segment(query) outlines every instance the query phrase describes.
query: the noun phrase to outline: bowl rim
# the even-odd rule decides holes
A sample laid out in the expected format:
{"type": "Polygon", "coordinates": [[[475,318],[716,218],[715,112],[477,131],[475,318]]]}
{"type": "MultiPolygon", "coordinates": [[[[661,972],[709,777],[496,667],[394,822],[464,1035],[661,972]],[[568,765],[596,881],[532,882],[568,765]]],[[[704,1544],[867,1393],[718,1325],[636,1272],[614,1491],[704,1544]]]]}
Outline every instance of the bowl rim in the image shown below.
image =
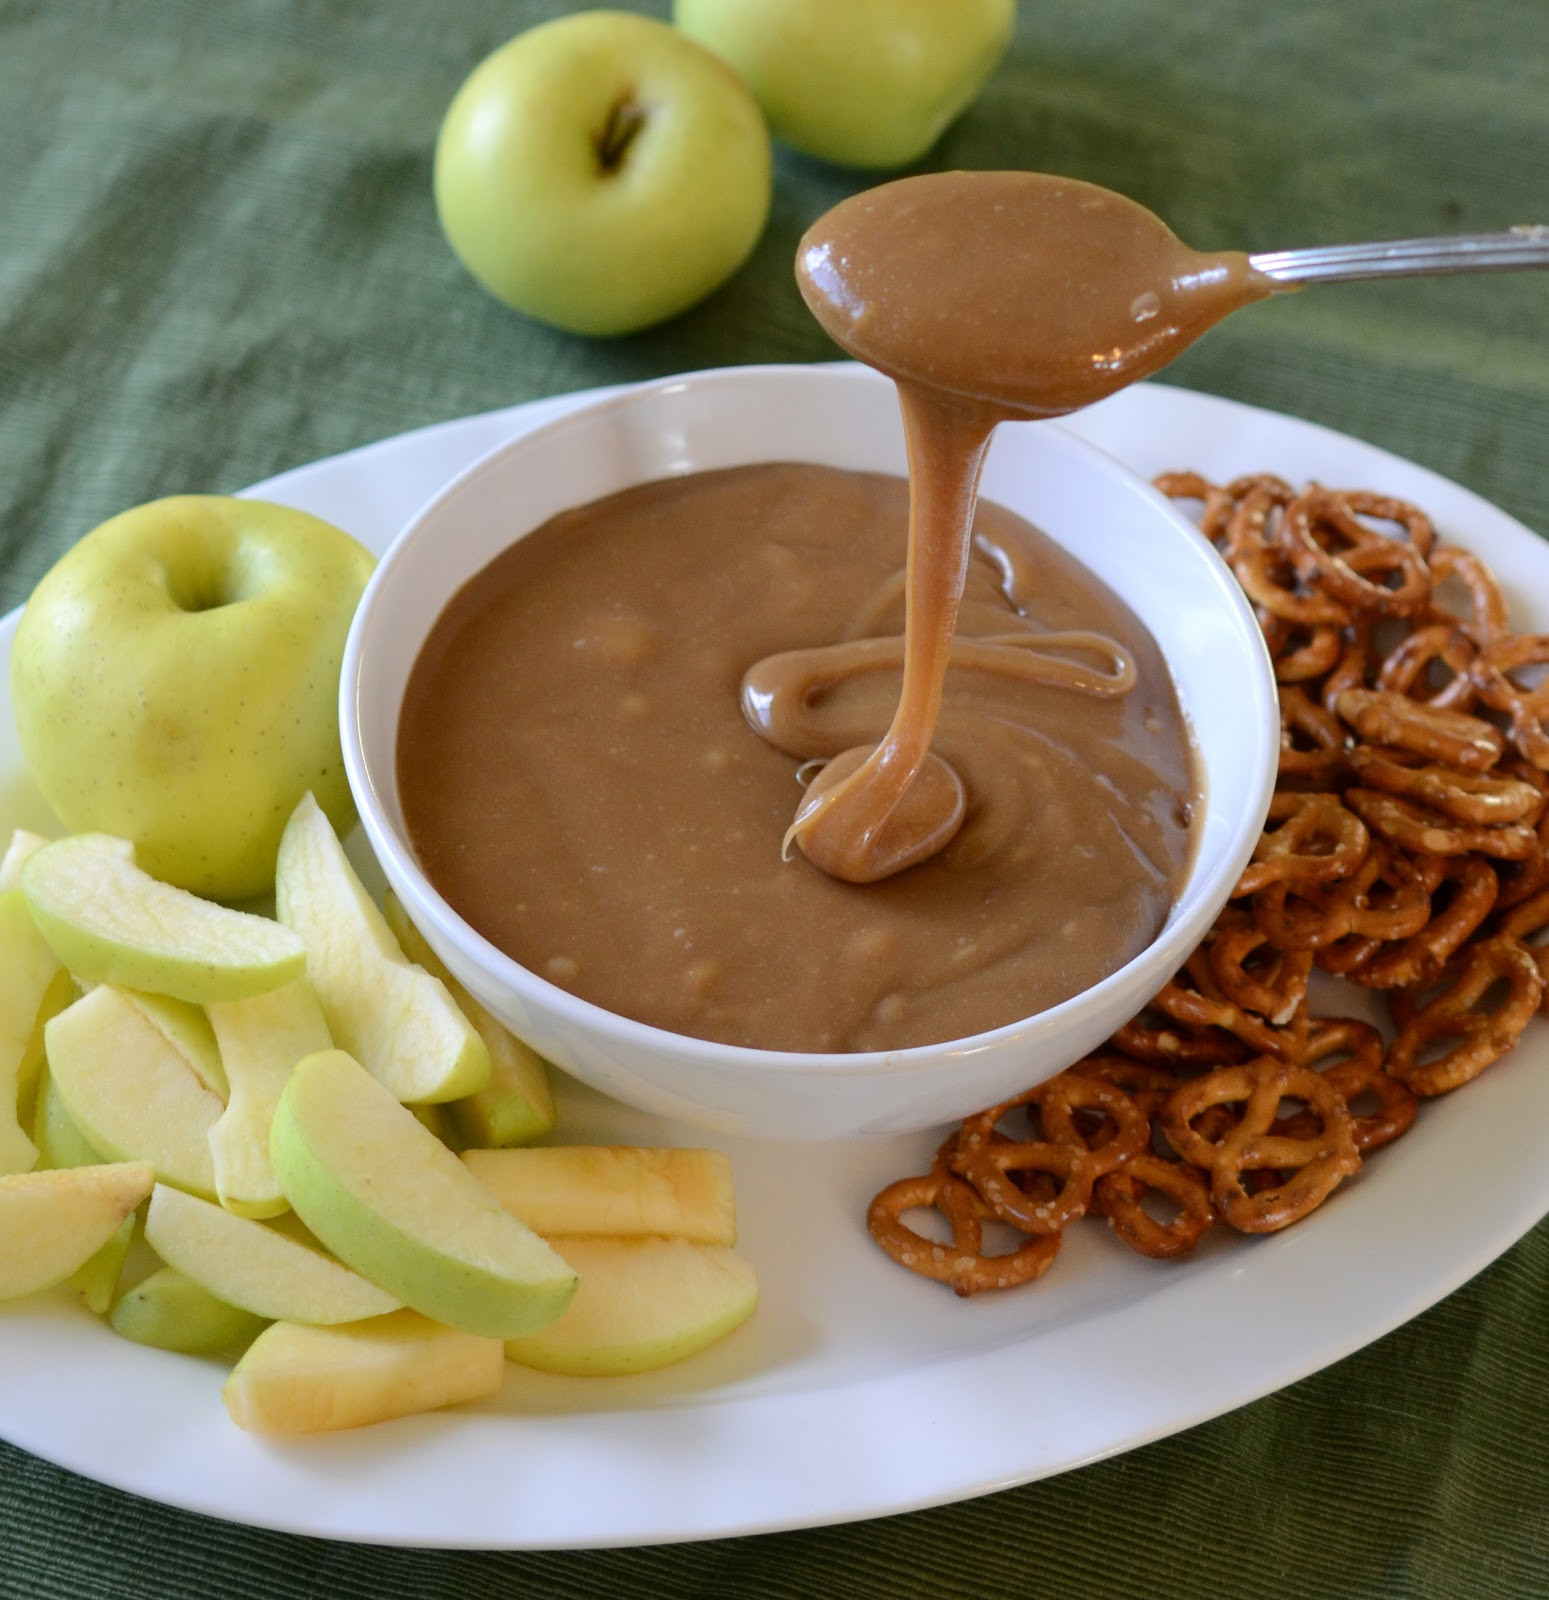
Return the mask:
{"type": "MultiPolygon", "coordinates": [[[[1278,723],[1274,669],[1251,605],[1215,547],[1169,499],[1113,455],[1046,418],[1037,426],[1059,433],[1063,447],[1094,462],[1140,491],[1181,537],[1198,546],[1245,638],[1254,664],[1252,688],[1263,714],[1255,722],[1261,747],[1249,805],[1208,881],[1211,890],[1188,915],[1167,922],[1151,942],[1094,985],[1028,1017],[962,1038],[889,1050],[838,1052],[806,1052],[735,1045],[679,1033],[624,1016],[574,994],[517,962],[478,932],[443,898],[420,867],[410,844],[390,822],[366,759],[359,707],[362,659],[379,597],[414,544],[425,538],[446,504],[514,452],[540,451],[547,440],[594,425],[597,417],[646,405],[683,388],[758,383],[780,386],[803,383],[893,385],[883,374],[846,364],[772,363],[706,368],[649,380],[590,402],[491,448],[444,483],[396,535],[374,569],[354,613],[340,666],[339,723],[346,774],[363,828],[387,878],[400,880],[414,922],[430,919],[441,936],[495,983],[532,999],[613,1045],[672,1052],[704,1066],[797,1076],[896,1077],[936,1070],[944,1060],[974,1057],[1058,1029],[1073,1012],[1089,1006],[1142,965],[1155,965],[1158,947],[1177,944],[1181,954],[1154,986],[1159,989],[1203,937],[1219,908],[1206,912],[1223,882],[1235,882],[1258,840],[1276,782],[1278,723]]],[[[1192,866],[1175,907],[1196,885],[1192,866]]]]}

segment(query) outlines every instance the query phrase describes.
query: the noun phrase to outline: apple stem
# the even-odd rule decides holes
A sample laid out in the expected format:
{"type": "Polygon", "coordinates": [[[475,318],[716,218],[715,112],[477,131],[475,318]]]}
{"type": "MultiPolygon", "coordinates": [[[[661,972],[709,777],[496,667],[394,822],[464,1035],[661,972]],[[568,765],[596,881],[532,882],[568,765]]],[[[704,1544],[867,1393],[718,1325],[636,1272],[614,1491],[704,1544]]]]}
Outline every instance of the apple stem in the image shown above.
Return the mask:
{"type": "Polygon", "coordinates": [[[622,164],[630,146],[649,118],[646,109],[626,97],[613,106],[601,134],[595,142],[599,164],[603,171],[609,173],[617,171],[622,164]]]}

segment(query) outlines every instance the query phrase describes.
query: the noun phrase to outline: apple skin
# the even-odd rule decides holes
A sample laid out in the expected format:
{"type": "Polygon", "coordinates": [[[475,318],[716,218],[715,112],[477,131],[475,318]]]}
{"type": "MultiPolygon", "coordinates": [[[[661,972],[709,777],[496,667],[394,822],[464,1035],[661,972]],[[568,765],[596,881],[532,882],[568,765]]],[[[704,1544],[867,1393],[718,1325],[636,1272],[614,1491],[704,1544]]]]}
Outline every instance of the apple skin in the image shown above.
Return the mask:
{"type": "Polygon", "coordinates": [[[764,228],[771,197],[771,155],[763,115],[748,88],[713,54],[659,20],[621,12],[589,10],[544,23],[512,39],[477,67],[455,96],[442,123],[435,153],[434,190],[441,226],[456,255],[486,289],[513,308],[572,332],[604,337],[632,332],[678,315],[720,286],[746,260],[764,228]],[[603,147],[635,115],[640,119],[615,163],[603,160],[603,147]]]}
{"type": "Polygon", "coordinates": [[[348,831],[354,814],[343,768],[336,713],[340,664],[351,617],[374,564],[370,554],[340,529],[288,507],[215,495],[157,500],[116,516],[79,541],[40,582],[23,612],[12,653],[11,689],[20,747],[44,797],[71,831],[113,833],[134,841],[139,862],[154,876],[209,898],[240,901],[270,891],[280,834],[300,797],[311,789],[337,828],[348,831]]]}
{"type": "Polygon", "coordinates": [[[1014,0],[775,0],[673,0],[676,26],[724,58],[746,81],[761,104],[775,136],[800,151],[838,165],[870,169],[898,168],[920,160],[977,94],[1009,44],[1015,21],[1014,0]]]}

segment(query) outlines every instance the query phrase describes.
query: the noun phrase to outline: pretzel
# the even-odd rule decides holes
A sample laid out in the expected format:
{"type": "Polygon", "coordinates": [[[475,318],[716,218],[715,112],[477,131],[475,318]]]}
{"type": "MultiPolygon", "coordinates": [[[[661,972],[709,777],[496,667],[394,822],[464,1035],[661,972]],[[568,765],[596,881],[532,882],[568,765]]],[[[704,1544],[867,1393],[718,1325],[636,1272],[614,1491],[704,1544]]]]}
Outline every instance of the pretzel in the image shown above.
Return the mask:
{"type": "Polygon", "coordinates": [[[1498,891],[1497,880],[1489,865],[1476,857],[1467,855],[1435,860],[1440,870],[1432,886],[1432,914],[1422,930],[1403,940],[1389,943],[1347,974],[1351,981],[1368,988],[1391,990],[1427,983],[1436,976],[1459,948],[1480,928],[1492,908],[1498,891]]]}
{"type": "Polygon", "coordinates": [[[1271,801],[1267,819],[1283,824],[1272,832],[1266,828],[1233,892],[1233,898],[1251,895],[1272,883],[1283,882],[1299,888],[1326,883],[1349,875],[1360,865],[1370,845],[1367,827],[1332,794],[1278,791],[1271,801]]]}
{"type": "Polygon", "coordinates": [[[1223,1068],[1180,1086],[1164,1107],[1159,1120],[1163,1133],[1182,1157],[1209,1172],[1212,1199],[1224,1219],[1242,1232],[1276,1232],[1311,1212],[1346,1177],[1358,1171],[1361,1164],[1346,1103],[1321,1075],[1291,1061],[1262,1057],[1246,1065],[1223,1068]],[[1281,1101],[1289,1096],[1304,1101],[1319,1123],[1315,1135],[1295,1137],[1271,1132],[1281,1101]],[[1243,1106],[1240,1119],[1217,1141],[1204,1140],[1192,1124],[1214,1106],[1243,1106]],[[1265,1170],[1280,1174],[1280,1180],[1251,1194],[1244,1179],[1248,1173],[1265,1170]]]}
{"type": "Polygon", "coordinates": [[[1549,770],[1549,731],[1544,724],[1549,717],[1549,681],[1531,689],[1519,687],[1509,675],[1526,667],[1549,664],[1549,634],[1500,637],[1484,647],[1470,665],[1470,676],[1481,700],[1493,710],[1510,717],[1512,741],[1522,756],[1536,767],[1549,770]]]}
{"type": "MultiPolygon", "coordinates": [[[[1341,1096],[1351,1113],[1352,1131],[1357,1150],[1363,1154],[1399,1138],[1414,1121],[1418,1100],[1412,1090],[1385,1070],[1386,1045],[1381,1035],[1369,1024],[1354,1018],[1321,1019],[1312,1029],[1307,1048],[1297,1064],[1315,1071],[1341,1096]],[[1373,1111],[1356,1111],[1357,1103],[1368,1098],[1376,1102],[1373,1111]]],[[[1306,1137],[1315,1131],[1315,1118],[1305,1110],[1277,1124],[1272,1131],[1306,1137]]]]}
{"type": "Polygon", "coordinates": [[[1447,623],[1434,623],[1409,634],[1383,660],[1376,674],[1376,687],[1415,698],[1430,706],[1467,712],[1477,695],[1469,671],[1479,648],[1461,628],[1447,623]],[[1439,664],[1452,676],[1439,687],[1429,682],[1439,664]]]}
{"type": "Polygon", "coordinates": [[[1432,764],[1419,764],[1419,759],[1401,752],[1356,745],[1344,758],[1362,786],[1413,800],[1456,821],[1484,826],[1520,822],[1535,823],[1544,805],[1544,796],[1534,785],[1522,779],[1502,774],[1478,772],[1432,764]]]}
{"type": "Polygon", "coordinates": [[[1510,934],[1501,934],[1468,948],[1443,975],[1444,988],[1419,1007],[1401,995],[1390,998],[1390,1007],[1399,1028],[1389,1052],[1387,1070],[1423,1098],[1444,1093],[1472,1080],[1478,1073],[1512,1049],[1543,999],[1544,979],[1531,952],[1510,934]],[[1501,981],[1508,987],[1504,1000],[1491,1011],[1476,1010],[1481,999],[1501,981]],[[1421,1053],[1446,1038],[1458,1041],[1438,1057],[1421,1062],[1421,1053]]]}
{"type": "Polygon", "coordinates": [[[1338,694],[1333,708],[1364,739],[1373,744],[1396,747],[1433,760],[1472,770],[1484,770],[1494,765],[1505,752],[1506,740],[1499,730],[1476,716],[1415,700],[1394,691],[1348,688],[1338,694]]]}
{"type": "Polygon", "coordinates": [[[1038,1277],[1052,1259],[1064,1228],[1089,1209],[1131,1247],[1161,1259],[1187,1253],[1217,1217],[1246,1232],[1271,1232],[1305,1216],[1362,1163],[1412,1125],[1419,1099],[1453,1090],[1508,1052],[1549,993],[1549,691],[1530,674],[1549,665],[1549,635],[1513,636],[1501,588],[1477,557],[1438,543],[1425,515],[1401,500],[1313,486],[1299,493],[1267,473],[1217,486],[1195,473],[1158,479],[1163,492],[1199,503],[1201,525],[1253,602],[1280,688],[1281,772],[1263,835],[1216,924],[1170,982],[1101,1049],[1045,1083],[965,1121],[941,1149],[933,1172],[882,1191],[870,1220],[891,1255],[966,1292],[1038,1277]],[[1306,996],[1311,965],[1385,995],[1396,1034],[1391,1046],[1365,1021],[1312,1016],[1306,996]],[[954,1232],[951,1246],[933,1245],[897,1220],[911,1204],[937,1205],[954,1232]],[[1008,1257],[981,1256],[982,1223],[995,1216],[1029,1235],[1008,1257]],[[1013,1139],[997,1125],[1019,1106],[1030,1112],[1028,1137],[1013,1139]],[[1176,1213],[1164,1224],[1153,1212],[1160,1200],[1176,1213]]]}
{"type": "Polygon", "coordinates": [[[1225,1000],[1276,1025],[1291,1021],[1304,1003],[1312,964],[1310,951],[1290,951],[1274,945],[1250,914],[1239,912],[1231,921],[1224,915],[1204,947],[1211,972],[1225,1000]],[[1260,971],[1250,972],[1246,964],[1255,957],[1262,957],[1267,953],[1269,960],[1259,962],[1260,971]]]}
{"type": "Polygon", "coordinates": [[[1344,799],[1349,807],[1371,830],[1416,853],[1450,856],[1476,853],[1508,860],[1521,860],[1530,857],[1538,847],[1537,833],[1525,822],[1510,822],[1487,826],[1465,824],[1394,795],[1357,787],[1345,791],[1344,799]]]}
{"type": "Polygon", "coordinates": [[[1008,1288],[1038,1279],[1052,1265],[1063,1239],[1059,1232],[1027,1237],[1007,1254],[988,1256],[982,1251],[982,1224],[988,1213],[972,1187],[939,1165],[923,1175],[901,1179],[887,1186],[869,1203],[867,1228],[882,1249],[903,1267],[948,1285],[963,1298],[987,1290],[1008,1288]],[[946,1218],[952,1233],[951,1244],[942,1244],[916,1232],[901,1220],[906,1211],[935,1208],[946,1218]]]}
{"type": "Polygon", "coordinates": [[[1197,1168],[1146,1152],[1130,1157],[1121,1168],[1098,1179],[1094,1189],[1093,1214],[1106,1217],[1115,1236],[1139,1253],[1154,1259],[1172,1259],[1189,1253],[1216,1219],[1208,1182],[1197,1168]],[[1148,1190],[1163,1195],[1174,1203],[1177,1213],[1165,1224],[1146,1212],[1143,1202],[1148,1190]]]}
{"type": "Polygon", "coordinates": [[[1079,1074],[1065,1071],[1042,1086],[1036,1099],[1046,1139],[1087,1153],[1094,1182],[1145,1148],[1150,1136],[1149,1118],[1121,1087],[1094,1074],[1079,1074]],[[1089,1136],[1079,1124],[1078,1113],[1098,1125],[1089,1136]]]}
{"type": "Polygon", "coordinates": [[[1442,546],[1434,549],[1428,559],[1433,579],[1430,621],[1454,626],[1482,650],[1510,632],[1509,612],[1504,596],[1494,576],[1478,557],[1458,547],[1442,546]],[[1440,604],[1443,585],[1455,578],[1468,589],[1470,607],[1467,616],[1460,616],[1440,604]]]}

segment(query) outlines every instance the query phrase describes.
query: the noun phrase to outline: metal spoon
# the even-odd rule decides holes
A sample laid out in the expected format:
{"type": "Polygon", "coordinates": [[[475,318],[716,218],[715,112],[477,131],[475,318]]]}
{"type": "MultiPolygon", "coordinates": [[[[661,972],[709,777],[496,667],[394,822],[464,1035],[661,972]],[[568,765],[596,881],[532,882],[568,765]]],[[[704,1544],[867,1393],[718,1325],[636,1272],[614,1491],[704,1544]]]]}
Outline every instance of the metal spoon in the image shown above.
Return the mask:
{"type": "Polygon", "coordinates": [[[1549,266],[1549,224],[1518,225],[1500,232],[1349,244],[1253,254],[1248,259],[1255,270],[1279,283],[1290,285],[1397,277],[1512,270],[1549,266]]]}

